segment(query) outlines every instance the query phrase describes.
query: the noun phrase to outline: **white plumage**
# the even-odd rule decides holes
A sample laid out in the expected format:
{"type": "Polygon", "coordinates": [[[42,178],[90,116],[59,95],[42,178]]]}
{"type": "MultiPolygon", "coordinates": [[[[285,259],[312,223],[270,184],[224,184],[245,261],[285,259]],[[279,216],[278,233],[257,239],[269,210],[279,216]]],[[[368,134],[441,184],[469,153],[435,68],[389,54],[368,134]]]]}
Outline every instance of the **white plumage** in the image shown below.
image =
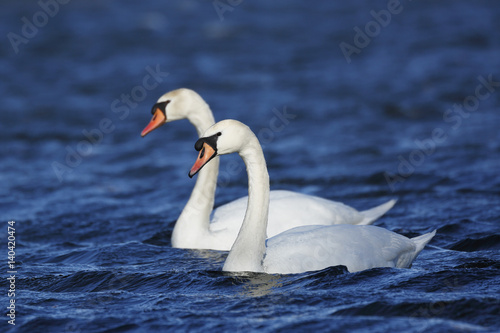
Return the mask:
{"type": "MultiPolygon", "coordinates": [[[[213,216],[211,221],[219,164],[219,159],[215,158],[200,172],[190,198],[184,208],[175,225],[172,237],[172,247],[185,248],[222,250],[229,250],[233,244],[240,229],[247,205],[248,197],[243,197],[219,207],[213,211],[213,216]]],[[[394,206],[397,200],[391,200],[372,209],[360,212],[353,208],[338,202],[295,192],[279,190],[271,191],[270,200],[269,220],[267,234],[270,237],[292,228],[303,225],[318,224],[330,225],[335,224],[370,224],[394,206]]],[[[157,105],[164,107],[165,122],[188,119],[196,129],[199,136],[207,129],[215,123],[213,115],[207,103],[194,91],[187,89],[178,89],[165,94],[158,100],[157,105]]],[[[159,123],[154,126],[149,125],[143,132],[143,136],[164,123],[159,123]]]]}
{"type": "MultiPolygon", "coordinates": [[[[197,161],[191,170],[190,175],[196,174],[203,166],[214,162],[207,155],[209,138],[216,136],[213,156],[236,152],[241,156],[247,167],[249,189],[248,204],[240,230],[223,267],[223,271],[238,272],[260,272],[290,274],[323,269],[330,266],[343,265],[351,272],[378,267],[394,267],[407,268],[431,239],[436,231],[411,239],[379,227],[363,225],[313,225],[316,217],[305,215],[307,225],[297,227],[280,233],[266,240],[266,230],[268,222],[269,202],[270,193],[269,186],[269,178],[263,153],[257,138],[247,126],[235,120],[224,120],[209,128],[197,143],[203,144],[197,161]]],[[[295,204],[300,205],[300,196],[294,198],[295,204]]],[[[292,215],[285,214],[289,219],[292,215]]]]}

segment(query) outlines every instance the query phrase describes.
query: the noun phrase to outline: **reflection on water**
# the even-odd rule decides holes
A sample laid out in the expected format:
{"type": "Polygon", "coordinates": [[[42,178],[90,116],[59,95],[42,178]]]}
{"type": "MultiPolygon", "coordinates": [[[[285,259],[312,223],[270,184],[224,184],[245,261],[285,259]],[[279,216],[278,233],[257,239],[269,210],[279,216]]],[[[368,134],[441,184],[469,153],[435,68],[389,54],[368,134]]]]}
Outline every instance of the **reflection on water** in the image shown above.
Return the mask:
{"type": "Polygon", "coordinates": [[[282,286],[284,281],[283,277],[280,275],[274,275],[262,273],[248,273],[239,275],[238,275],[237,279],[242,282],[242,287],[243,289],[239,295],[251,297],[258,297],[267,295],[271,293],[273,289],[278,288],[282,286]]]}

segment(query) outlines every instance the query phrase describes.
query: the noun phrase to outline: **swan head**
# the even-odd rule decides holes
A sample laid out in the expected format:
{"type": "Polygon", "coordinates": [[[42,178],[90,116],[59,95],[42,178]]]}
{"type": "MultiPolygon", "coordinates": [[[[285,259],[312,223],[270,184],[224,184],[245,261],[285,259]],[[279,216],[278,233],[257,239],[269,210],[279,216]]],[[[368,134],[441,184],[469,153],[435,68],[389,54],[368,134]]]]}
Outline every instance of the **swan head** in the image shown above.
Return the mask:
{"type": "Polygon", "coordinates": [[[228,119],[219,122],[207,129],[203,135],[195,144],[195,149],[200,152],[195,163],[189,173],[189,177],[193,177],[201,168],[218,155],[228,154],[241,151],[251,138],[255,136],[248,126],[236,120],[228,119]]]}
{"type": "Polygon", "coordinates": [[[202,98],[194,91],[186,88],[182,88],[168,92],[161,96],[153,106],[151,112],[153,116],[151,120],[141,133],[142,138],[144,136],[168,122],[188,118],[190,112],[199,109],[200,103],[206,105],[202,98]]]}

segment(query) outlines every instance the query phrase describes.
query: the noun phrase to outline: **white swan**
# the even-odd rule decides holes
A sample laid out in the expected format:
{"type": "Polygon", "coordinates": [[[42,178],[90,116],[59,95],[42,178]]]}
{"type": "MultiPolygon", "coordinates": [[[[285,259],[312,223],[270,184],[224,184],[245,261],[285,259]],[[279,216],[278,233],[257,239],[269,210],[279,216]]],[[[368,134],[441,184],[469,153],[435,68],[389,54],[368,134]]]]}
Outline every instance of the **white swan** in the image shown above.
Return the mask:
{"type": "MultiPolygon", "coordinates": [[[[178,248],[188,248],[222,250],[228,251],[233,244],[243,221],[248,198],[244,197],[219,207],[213,213],[212,222],[210,218],[213,207],[220,159],[216,158],[199,173],[199,175],[191,195],[175,225],[172,236],[172,246],[178,248]]],[[[369,224],[384,214],[395,204],[396,200],[391,200],[377,207],[361,212],[341,203],[314,196],[289,191],[279,190],[271,192],[270,197],[271,201],[267,234],[272,236],[297,226],[312,224],[369,224]]],[[[152,108],[153,118],[140,135],[144,136],[165,123],[187,118],[197,130],[198,136],[215,123],[213,115],[207,103],[194,91],[187,89],[177,89],[163,95],[152,108]]]]}
{"type": "Polygon", "coordinates": [[[196,143],[195,148],[200,152],[197,160],[189,173],[190,178],[216,156],[238,152],[247,167],[248,177],[248,205],[240,231],[230,251],[223,267],[223,271],[236,272],[258,272],[286,274],[317,270],[336,265],[344,265],[351,272],[378,267],[410,267],[412,262],[434,235],[436,231],[411,239],[379,227],[352,225],[312,225],[293,228],[266,240],[266,232],[269,202],[269,178],[263,153],[257,138],[247,126],[235,120],[224,120],[209,128],[196,143]]]}

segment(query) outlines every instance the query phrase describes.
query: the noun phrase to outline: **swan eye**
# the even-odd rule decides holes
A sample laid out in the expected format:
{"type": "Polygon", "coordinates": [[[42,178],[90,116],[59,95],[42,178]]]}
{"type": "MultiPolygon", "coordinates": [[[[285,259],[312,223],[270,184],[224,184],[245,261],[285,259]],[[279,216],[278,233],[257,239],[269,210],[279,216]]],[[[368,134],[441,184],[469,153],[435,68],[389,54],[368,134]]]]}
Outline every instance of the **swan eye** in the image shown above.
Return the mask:
{"type": "Polygon", "coordinates": [[[221,136],[221,132],[219,132],[215,135],[220,136],[221,136]]]}
{"type": "Polygon", "coordinates": [[[205,151],[205,147],[203,147],[200,153],[199,157],[200,159],[203,158],[205,151]]]}

